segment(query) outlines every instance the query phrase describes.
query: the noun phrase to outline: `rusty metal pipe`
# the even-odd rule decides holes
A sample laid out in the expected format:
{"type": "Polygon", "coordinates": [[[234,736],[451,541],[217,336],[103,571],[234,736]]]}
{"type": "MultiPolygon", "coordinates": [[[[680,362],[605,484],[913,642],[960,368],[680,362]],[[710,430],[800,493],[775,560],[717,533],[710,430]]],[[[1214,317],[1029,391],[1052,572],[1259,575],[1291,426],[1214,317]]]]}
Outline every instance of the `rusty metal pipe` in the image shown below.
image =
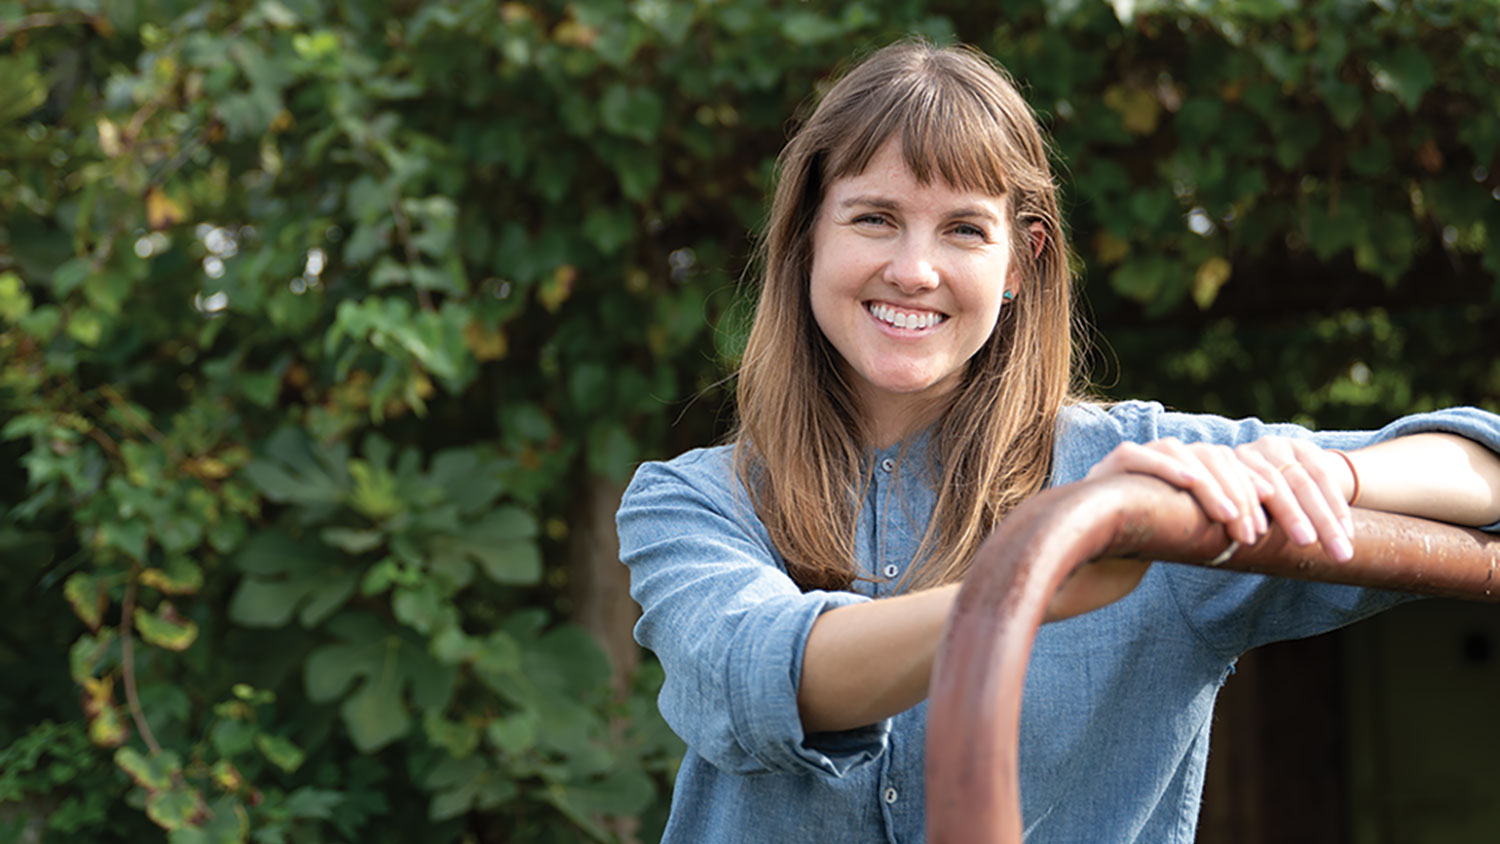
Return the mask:
{"type": "MultiPolygon", "coordinates": [[[[1230,544],[1223,527],[1210,521],[1190,495],[1146,476],[1125,475],[1073,484],[1043,492],[1012,512],[981,548],[958,596],[935,662],[929,698],[926,751],[928,841],[932,844],[1019,844],[1022,840],[1018,775],[1018,741],[1022,691],[1031,648],[1050,598],[1078,565],[1102,557],[1128,557],[1203,565],[1219,556],[1230,544]]],[[[1253,547],[1241,548],[1220,566],[1242,571],[1475,600],[1500,601],[1500,537],[1436,522],[1355,509],[1354,559],[1344,563],[1332,561],[1319,546],[1297,547],[1277,527],[1253,547]]]]}

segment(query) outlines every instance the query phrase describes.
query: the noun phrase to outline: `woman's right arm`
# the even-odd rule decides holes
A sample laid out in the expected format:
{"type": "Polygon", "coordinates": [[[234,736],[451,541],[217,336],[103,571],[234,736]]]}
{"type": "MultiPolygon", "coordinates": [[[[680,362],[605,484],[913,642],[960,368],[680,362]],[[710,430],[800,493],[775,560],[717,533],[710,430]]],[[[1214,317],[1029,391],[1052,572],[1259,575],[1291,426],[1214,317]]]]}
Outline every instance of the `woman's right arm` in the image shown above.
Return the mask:
{"type": "MultiPolygon", "coordinates": [[[[797,701],[802,723],[808,731],[844,730],[876,722],[914,706],[926,697],[934,658],[960,585],[950,585],[830,610],[816,620],[807,641],[797,701]]],[[[1127,595],[1141,579],[1149,563],[1136,560],[1104,559],[1080,568],[1062,586],[1049,605],[1046,620],[1053,621],[1097,609],[1127,595]]]]}
{"type": "Polygon", "coordinates": [[[630,570],[631,592],[644,611],[634,630],[638,641],[656,654],[666,673],[658,704],[664,719],[695,753],[723,771],[747,774],[771,771],[840,775],[882,753],[889,725],[879,724],[830,736],[814,736],[804,729],[798,713],[797,685],[809,632],[819,618],[833,609],[871,600],[850,592],[801,591],[781,569],[765,534],[733,476],[725,450],[692,453],[673,462],[643,465],[626,492],[617,519],[623,560],[630,570]]]}

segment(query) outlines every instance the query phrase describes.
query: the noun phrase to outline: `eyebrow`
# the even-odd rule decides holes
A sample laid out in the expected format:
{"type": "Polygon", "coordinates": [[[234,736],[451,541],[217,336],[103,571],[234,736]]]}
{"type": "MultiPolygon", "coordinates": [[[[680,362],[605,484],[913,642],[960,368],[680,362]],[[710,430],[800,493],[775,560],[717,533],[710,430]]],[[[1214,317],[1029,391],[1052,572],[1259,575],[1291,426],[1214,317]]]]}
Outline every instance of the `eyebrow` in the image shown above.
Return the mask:
{"type": "MultiPolygon", "coordinates": [[[[894,200],[879,196],[860,195],[846,199],[839,203],[839,208],[846,209],[859,206],[871,207],[882,210],[899,210],[899,204],[894,200]]],[[[968,218],[981,218],[995,223],[999,223],[999,218],[994,214],[980,206],[965,206],[954,210],[943,216],[945,220],[968,218]]]]}

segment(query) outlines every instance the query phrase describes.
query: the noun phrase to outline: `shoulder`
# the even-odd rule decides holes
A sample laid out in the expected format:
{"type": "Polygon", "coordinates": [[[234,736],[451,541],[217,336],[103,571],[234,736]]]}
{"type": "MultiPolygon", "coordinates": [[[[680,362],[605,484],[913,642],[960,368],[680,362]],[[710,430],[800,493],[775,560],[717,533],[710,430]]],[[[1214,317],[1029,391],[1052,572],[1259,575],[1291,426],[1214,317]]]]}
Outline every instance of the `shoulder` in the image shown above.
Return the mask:
{"type": "Polygon", "coordinates": [[[669,460],[647,462],[640,465],[622,497],[619,518],[621,523],[633,516],[649,517],[683,513],[687,509],[732,517],[737,521],[754,520],[750,498],[740,481],[734,463],[734,445],[693,449],[669,460]]]}
{"type": "Polygon", "coordinates": [[[1159,437],[1158,424],[1164,409],[1160,403],[1132,400],[1115,403],[1079,402],[1064,407],[1058,417],[1057,432],[1054,445],[1052,481],[1054,485],[1072,482],[1083,477],[1092,466],[1124,441],[1146,442],[1159,437]]]}
{"type": "Polygon", "coordinates": [[[1054,483],[1064,483],[1078,479],[1114,448],[1124,442],[1145,443],[1169,437],[1185,442],[1214,443],[1231,446],[1252,441],[1271,434],[1294,437],[1313,437],[1312,431],[1294,424],[1269,424],[1255,417],[1231,418],[1209,414],[1188,413],[1166,409],[1160,402],[1131,400],[1111,404],[1079,403],[1065,408],[1059,419],[1057,441],[1054,452],[1054,483]]]}
{"type": "Polygon", "coordinates": [[[733,459],[734,446],[722,446],[693,449],[669,460],[644,462],[638,467],[626,492],[626,498],[645,489],[664,486],[683,486],[698,489],[708,494],[730,494],[738,484],[733,459]]]}

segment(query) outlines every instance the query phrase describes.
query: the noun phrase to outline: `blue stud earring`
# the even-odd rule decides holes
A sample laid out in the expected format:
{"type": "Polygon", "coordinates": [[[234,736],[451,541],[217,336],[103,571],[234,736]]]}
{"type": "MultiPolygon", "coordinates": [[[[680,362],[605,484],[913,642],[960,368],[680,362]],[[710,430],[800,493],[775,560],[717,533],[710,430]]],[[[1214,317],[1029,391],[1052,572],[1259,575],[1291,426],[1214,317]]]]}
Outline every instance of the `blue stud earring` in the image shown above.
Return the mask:
{"type": "Polygon", "coordinates": [[[1006,302],[1012,301],[1016,298],[1016,294],[1008,289],[1003,292],[1002,297],[1006,302]]]}

